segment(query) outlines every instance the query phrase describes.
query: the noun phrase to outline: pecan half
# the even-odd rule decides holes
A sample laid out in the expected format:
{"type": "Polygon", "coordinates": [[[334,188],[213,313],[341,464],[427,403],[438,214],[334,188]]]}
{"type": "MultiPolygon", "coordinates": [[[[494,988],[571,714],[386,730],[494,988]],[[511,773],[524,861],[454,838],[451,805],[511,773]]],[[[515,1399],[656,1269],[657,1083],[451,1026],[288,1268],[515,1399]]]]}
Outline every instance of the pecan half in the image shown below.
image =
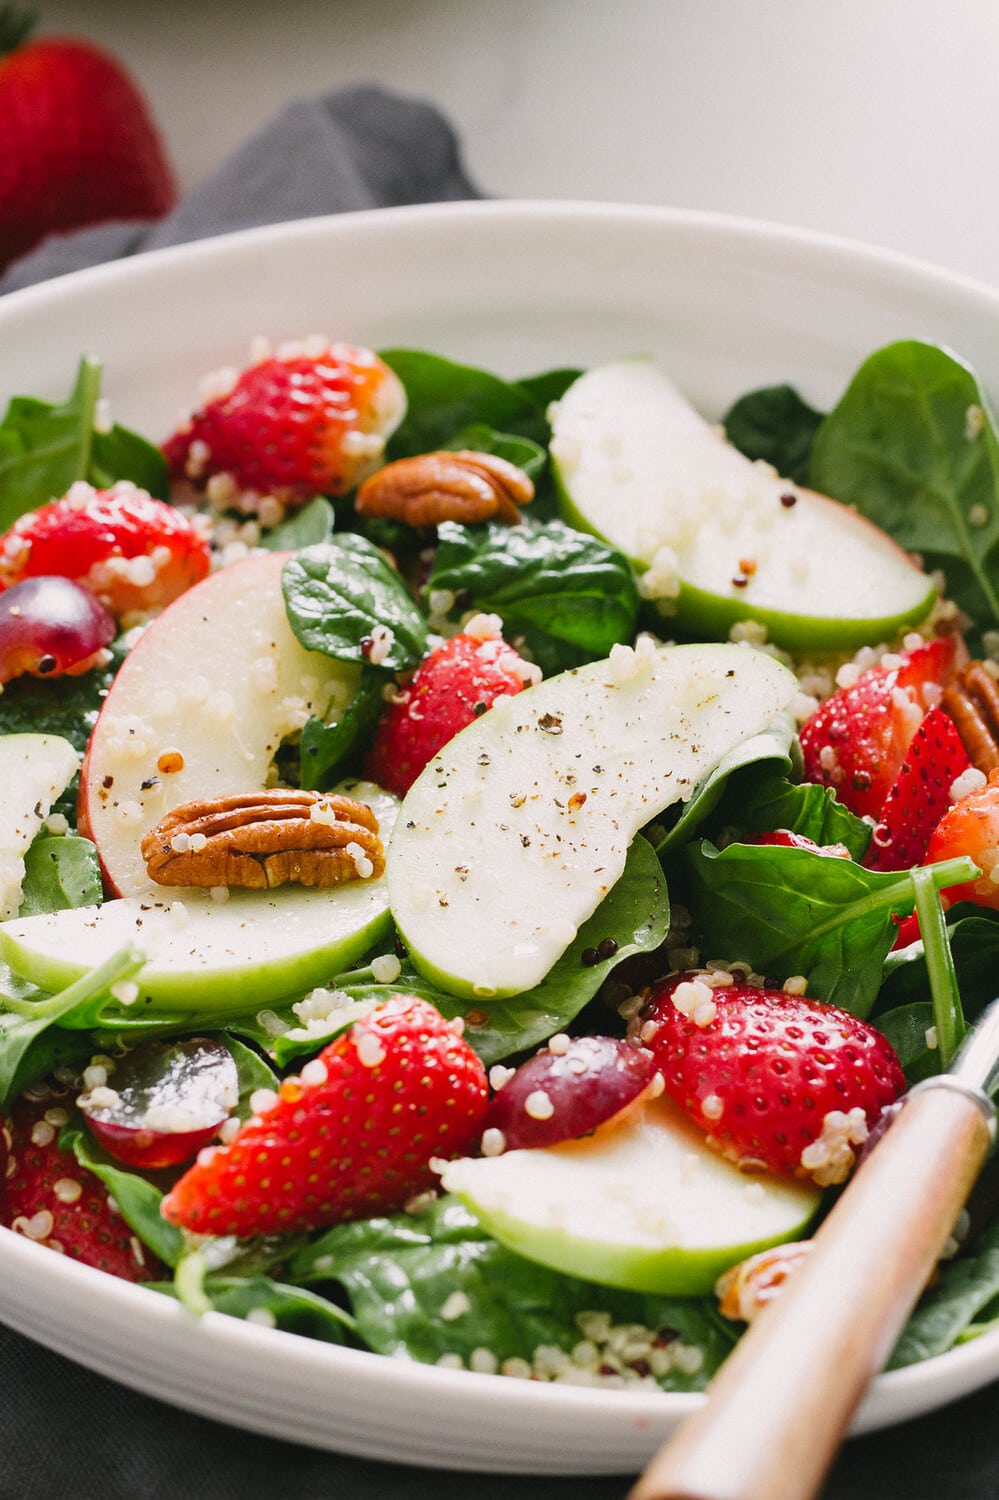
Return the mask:
{"type": "Polygon", "coordinates": [[[288,883],[325,888],[360,878],[375,878],[384,872],[384,852],[375,815],[366,804],[342,795],[290,790],[273,790],[188,802],[172,810],[142,839],[141,850],[150,877],[160,885],[270,889],[288,883]]]}
{"type": "Polygon", "coordinates": [[[941,706],[952,720],[973,766],[987,774],[999,768],[999,684],[982,662],[972,660],[958,670],[942,695],[941,706]]]}
{"type": "Polygon", "coordinates": [[[767,1303],[776,1297],[785,1283],[810,1252],[812,1241],[806,1240],[779,1245],[750,1257],[724,1272],[716,1284],[715,1293],[719,1300],[719,1312],[729,1319],[751,1322],[767,1303]]]}
{"type": "Polygon", "coordinates": [[[430,527],[447,520],[472,524],[494,519],[513,525],[520,523],[520,507],[534,499],[534,484],[521,468],[495,455],[467,450],[451,451],[442,450],[399,460],[385,466],[361,484],[354,499],[358,514],[405,522],[415,527],[430,527]]]}

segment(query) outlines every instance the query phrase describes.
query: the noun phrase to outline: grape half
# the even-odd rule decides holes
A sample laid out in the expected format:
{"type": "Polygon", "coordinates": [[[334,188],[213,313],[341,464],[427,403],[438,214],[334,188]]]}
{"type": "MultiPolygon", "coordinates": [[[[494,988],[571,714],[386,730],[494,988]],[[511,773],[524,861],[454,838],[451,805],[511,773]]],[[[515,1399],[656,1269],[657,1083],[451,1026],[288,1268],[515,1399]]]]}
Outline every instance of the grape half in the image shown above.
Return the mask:
{"type": "Polygon", "coordinates": [[[220,1126],[238,1102],[239,1084],[236,1065],[229,1050],[213,1038],[193,1037],[175,1041],[145,1040],[109,1069],[108,1087],[97,1087],[77,1101],[92,1133],[112,1158],[141,1169],[160,1169],[190,1161],[202,1147],[214,1141],[220,1126]]]}
{"type": "Polygon", "coordinates": [[[657,1069],[650,1053],[625,1041],[605,1036],[582,1036],[569,1041],[563,1050],[544,1050],[521,1065],[492,1098],[485,1127],[501,1131],[506,1149],[548,1146],[589,1133],[631,1103],[652,1081],[657,1069]]]}
{"type": "Polygon", "coordinates": [[[75,675],[95,665],[100,653],[114,638],[117,627],[113,616],[89,590],[66,578],[46,575],[24,579],[0,594],[0,682],[6,682],[25,674],[48,677],[69,673],[75,675]]]}

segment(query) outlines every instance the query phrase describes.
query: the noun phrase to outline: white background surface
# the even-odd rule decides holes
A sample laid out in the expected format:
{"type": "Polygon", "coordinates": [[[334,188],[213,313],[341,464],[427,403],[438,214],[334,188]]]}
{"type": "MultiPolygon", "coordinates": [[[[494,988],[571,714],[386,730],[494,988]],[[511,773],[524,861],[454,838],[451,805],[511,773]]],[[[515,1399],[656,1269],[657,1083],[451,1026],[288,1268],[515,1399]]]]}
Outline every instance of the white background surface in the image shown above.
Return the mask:
{"type": "Polygon", "coordinates": [[[243,0],[45,0],[44,31],[75,31],[112,49],[138,74],[166,136],[183,186],[190,186],[291,99],[350,82],[376,82],[433,100],[449,114],[462,136],[468,168],[484,190],[494,194],[624,201],[718,210],[835,232],[906,252],[995,283],[999,276],[999,5],[989,0],[592,0],[243,0]]]}

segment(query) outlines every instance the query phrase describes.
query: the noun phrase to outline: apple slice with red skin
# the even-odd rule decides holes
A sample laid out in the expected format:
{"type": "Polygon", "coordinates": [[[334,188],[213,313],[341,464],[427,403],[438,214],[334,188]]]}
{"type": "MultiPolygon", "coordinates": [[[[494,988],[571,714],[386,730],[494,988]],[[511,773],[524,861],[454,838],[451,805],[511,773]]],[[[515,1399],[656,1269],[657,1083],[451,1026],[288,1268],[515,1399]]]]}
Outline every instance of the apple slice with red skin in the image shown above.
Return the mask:
{"type": "Polygon", "coordinates": [[[200,1149],[211,1143],[239,1100],[239,1083],[236,1063],[227,1048],[216,1039],[193,1037],[176,1040],[147,1039],[132,1049],[110,1069],[107,1085],[99,1085],[77,1100],[91,1134],[112,1158],[139,1170],[167,1169],[192,1160],[200,1149]]]}
{"type": "Polygon", "coordinates": [[[216,573],[183,594],[148,626],[125,660],[110,689],[90,739],[81,773],[78,826],[96,844],[109,895],[143,895],[155,888],[146,873],[140,850],[141,839],[165,814],[182,803],[263,789],[277,748],[314,713],[331,723],[353,698],[359,682],[359,668],[302,648],[287,621],[280,576],[287,554],[271,553],[248,558],[216,573]]]}

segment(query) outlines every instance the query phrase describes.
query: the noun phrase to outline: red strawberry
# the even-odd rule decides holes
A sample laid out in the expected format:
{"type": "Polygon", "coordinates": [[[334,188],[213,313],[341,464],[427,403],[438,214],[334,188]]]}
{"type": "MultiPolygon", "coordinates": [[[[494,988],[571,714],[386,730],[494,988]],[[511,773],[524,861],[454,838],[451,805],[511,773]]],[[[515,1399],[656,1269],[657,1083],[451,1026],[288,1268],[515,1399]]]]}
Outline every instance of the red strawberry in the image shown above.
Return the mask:
{"type": "Polygon", "coordinates": [[[402,797],[439,750],[462,729],[488,709],[498,697],[520,693],[530,675],[530,667],[500,637],[479,638],[460,633],[432,651],[420,665],[406,689],[383,713],[364,769],[367,777],[402,797]]]}
{"type": "Polygon", "coordinates": [[[230,1144],[205,1151],[162,1202],[165,1218],[197,1233],[240,1236],[307,1230],[396,1209],[434,1182],[431,1159],[465,1153],[481,1131],[488,1095],[484,1066],[452,1026],[427,1001],[397,994],[335,1039],[294,1079],[284,1079],[276,1102],[246,1123],[230,1144]]]}
{"type": "Polygon", "coordinates": [[[931,833],[950,806],[950,786],[970,765],[968,755],[951,719],[937,706],[927,713],[917,729],[882,808],[880,822],[876,825],[864,862],[868,868],[885,871],[907,869],[923,861],[931,833]]]}
{"type": "Polygon", "coordinates": [[[20,517],[0,541],[0,585],[8,587],[30,576],[58,575],[75,580],[95,594],[120,619],[161,609],[209,573],[211,556],[207,539],[182,513],[124,480],[107,491],[96,491],[85,483],[74,485],[67,496],[20,517]]]}
{"type": "Polygon", "coordinates": [[[843,1180],[853,1163],[854,1150],[885,1108],[906,1088],[901,1066],[888,1040],[872,1026],[832,1005],[788,993],[735,984],[727,988],[710,988],[696,972],[672,976],[652,990],[635,1023],[643,1045],[651,1050],[664,1079],[666,1091],[724,1155],[744,1166],[753,1165],[786,1175],[812,1178],[822,1186],[843,1180]]]}
{"type": "Polygon", "coordinates": [[[28,43],[31,20],[13,11],[0,12],[0,238],[0,269],[35,246],[45,235],[113,219],[155,219],[171,208],[176,196],[171,170],[145,101],[131,78],[112,56],[81,40],[54,37],[28,43]]]}
{"type": "Polygon", "coordinates": [[[232,489],[275,496],[287,503],[299,503],[317,494],[344,495],[381,464],[384,445],[405,412],[405,391],[395,374],[372,351],[343,343],[312,342],[284,350],[245,369],[226,392],[210,399],[163,447],[173,473],[199,485],[215,476],[225,476],[232,489]]]}
{"type": "Polygon", "coordinates": [[[852,686],[840,689],[822,704],[800,730],[800,740],[804,758],[804,779],[834,788],[838,800],[860,816],[878,817],[913,736],[927,710],[939,700],[939,690],[953,670],[958,650],[957,637],[941,637],[896,656],[890,656],[863,673],[852,686]]]}
{"type": "Polygon", "coordinates": [[[7,1153],[6,1178],[0,1191],[0,1224],[91,1266],[132,1282],[156,1279],[162,1269],[150,1252],[146,1251],[110,1202],[108,1191],[98,1178],[78,1164],[74,1155],[58,1146],[58,1132],[67,1119],[66,1103],[71,1095],[40,1086],[18,1100],[2,1128],[7,1153]]]}
{"type": "Polygon", "coordinates": [[[999,773],[993,772],[987,784],[957,801],[941,818],[929,838],[925,862],[930,863],[958,856],[969,856],[982,869],[982,876],[975,881],[949,888],[944,894],[947,905],[966,900],[999,909],[999,783],[999,773]]]}

